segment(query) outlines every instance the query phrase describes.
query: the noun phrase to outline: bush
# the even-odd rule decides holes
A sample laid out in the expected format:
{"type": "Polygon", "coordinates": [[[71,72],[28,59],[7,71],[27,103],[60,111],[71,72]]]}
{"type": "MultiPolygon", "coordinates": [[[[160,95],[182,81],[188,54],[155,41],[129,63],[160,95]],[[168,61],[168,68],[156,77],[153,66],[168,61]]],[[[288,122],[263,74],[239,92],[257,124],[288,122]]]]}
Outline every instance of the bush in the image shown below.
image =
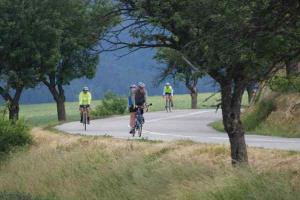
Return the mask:
{"type": "Polygon", "coordinates": [[[29,128],[25,123],[25,122],[21,120],[16,122],[13,122],[6,119],[0,119],[0,153],[6,153],[12,150],[14,147],[23,146],[32,142],[32,138],[29,132],[29,128]]]}
{"type": "Polygon", "coordinates": [[[274,76],[269,82],[270,89],[276,92],[286,93],[289,92],[300,92],[300,77],[296,76],[287,78],[286,76],[280,75],[276,75],[278,76],[274,76]]]}
{"type": "Polygon", "coordinates": [[[259,104],[255,107],[254,111],[247,114],[242,117],[242,122],[244,127],[246,131],[253,131],[260,123],[264,122],[266,118],[270,115],[271,112],[275,110],[275,105],[273,101],[271,100],[262,100],[262,101],[258,103],[259,104]]]}
{"type": "MultiPolygon", "coordinates": [[[[246,112],[246,113],[242,115],[241,119],[243,126],[246,131],[254,131],[260,124],[264,122],[271,113],[273,111],[276,109],[274,102],[271,100],[263,100],[257,104],[254,109],[249,112],[246,112]]],[[[211,123],[211,125],[214,129],[218,131],[222,132],[226,131],[224,130],[223,121],[221,120],[219,121],[218,121],[211,123]]]]}
{"type": "Polygon", "coordinates": [[[96,108],[91,113],[93,117],[101,117],[115,115],[124,114],[126,110],[127,106],[127,101],[125,98],[119,97],[115,94],[111,92],[109,92],[105,94],[103,99],[100,105],[96,106],[96,108]]]}

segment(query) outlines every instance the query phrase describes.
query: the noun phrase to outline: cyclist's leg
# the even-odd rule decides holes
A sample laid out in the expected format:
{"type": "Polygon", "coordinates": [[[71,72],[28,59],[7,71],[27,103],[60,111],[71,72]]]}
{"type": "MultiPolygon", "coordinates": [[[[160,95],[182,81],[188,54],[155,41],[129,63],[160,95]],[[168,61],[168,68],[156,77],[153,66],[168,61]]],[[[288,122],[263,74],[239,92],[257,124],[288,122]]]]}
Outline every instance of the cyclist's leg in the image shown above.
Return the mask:
{"type": "Polygon", "coordinates": [[[80,121],[82,124],[83,120],[83,109],[81,105],[79,109],[80,111],[80,121]]]}
{"type": "Polygon", "coordinates": [[[170,99],[171,107],[174,107],[173,101],[173,97],[170,95],[169,94],[170,98],[169,96],[170,99]]]}
{"type": "Polygon", "coordinates": [[[168,106],[168,94],[165,94],[165,107],[167,110],[168,106]]]}
{"type": "Polygon", "coordinates": [[[87,115],[87,123],[90,124],[90,114],[89,116],[90,112],[90,108],[89,105],[86,109],[87,115]]]}
{"type": "Polygon", "coordinates": [[[131,127],[130,133],[133,134],[135,133],[135,127],[136,123],[135,125],[136,121],[136,108],[135,110],[132,106],[132,108],[130,108],[130,129],[131,127]]]}

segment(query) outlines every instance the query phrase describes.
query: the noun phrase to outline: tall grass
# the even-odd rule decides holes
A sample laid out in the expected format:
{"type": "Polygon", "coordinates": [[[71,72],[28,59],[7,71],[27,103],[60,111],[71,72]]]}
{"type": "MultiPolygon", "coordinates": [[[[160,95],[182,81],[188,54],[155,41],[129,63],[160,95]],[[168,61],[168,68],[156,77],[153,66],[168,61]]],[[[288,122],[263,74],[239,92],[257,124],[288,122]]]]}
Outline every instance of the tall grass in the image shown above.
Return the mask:
{"type": "Polygon", "coordinates": [[[250,150],[250,169],[233,169],[228,159],[229,151],[227,146],[198,144],[187,141],[168,143],[154,143],[118,140],[110,138],[103,138],[59,135],[43,131],[39,129],[34,129],[35,145],[26,152],[20,152],[16,154],[0,168],[0,191],[17,193],[50,199],[74,200],[79,199],[99,199],[108,200],[127,199],[138,200],[143,199],[147,200],[160,199],[220,199],[224,200],[239,199],[296,199],[300,196],[299,179],[299,174],[300,155],[286,152],[278,152],[267,150],[250,150]]]}

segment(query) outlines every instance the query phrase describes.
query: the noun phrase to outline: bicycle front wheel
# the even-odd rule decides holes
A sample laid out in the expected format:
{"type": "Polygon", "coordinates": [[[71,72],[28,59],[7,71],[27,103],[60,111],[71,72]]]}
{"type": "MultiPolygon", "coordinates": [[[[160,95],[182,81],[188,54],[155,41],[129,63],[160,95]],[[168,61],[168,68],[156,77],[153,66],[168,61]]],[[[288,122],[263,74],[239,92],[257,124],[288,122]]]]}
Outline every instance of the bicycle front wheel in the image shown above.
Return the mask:
{"type": "Polygon", "coordinates": [[[87,124],[87,114],[85,111],[83,114],[83,121],[84,129],[86,132],[87,124]]]}

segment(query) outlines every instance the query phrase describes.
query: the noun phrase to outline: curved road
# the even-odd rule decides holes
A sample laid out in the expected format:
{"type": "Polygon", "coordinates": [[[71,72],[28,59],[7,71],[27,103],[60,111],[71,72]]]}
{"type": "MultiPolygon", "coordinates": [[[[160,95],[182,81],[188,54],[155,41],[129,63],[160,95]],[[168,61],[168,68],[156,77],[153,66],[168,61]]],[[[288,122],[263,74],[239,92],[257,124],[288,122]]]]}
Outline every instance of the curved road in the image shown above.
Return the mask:
{"type": "MultiPolygon", "coordinates": [[[[145,116],[146,122],[144,126],[143,137],[152,140],[161,140],[165,141],[178,140],[191,140],[202,143],[223,144],[230,144],[226,134],[217,132],[208,126],[211,122],[221,119],[221,112],[216,113],[215,110],[206,110],[202,109],[200,110],[177,110],[171,113],[161,112],[154,112],[146,113],[145,116]]],[[[131,139],[132,137],[129,133],[128,122],[129,116],[122,116],[120,117],[115,117],[90,121],[92,123],[87,127],[87,131],[84,131],[82,124],[78,122],[72,122],[57,126],[56,129],[67,133],[74,134],[89,135],[94,136],[107,135],[124,139],[131,139]]],[[[246,135],[246,142],[248,146],[287,150],[300,151],[300,139],[251,135],[246,135]]]]}

